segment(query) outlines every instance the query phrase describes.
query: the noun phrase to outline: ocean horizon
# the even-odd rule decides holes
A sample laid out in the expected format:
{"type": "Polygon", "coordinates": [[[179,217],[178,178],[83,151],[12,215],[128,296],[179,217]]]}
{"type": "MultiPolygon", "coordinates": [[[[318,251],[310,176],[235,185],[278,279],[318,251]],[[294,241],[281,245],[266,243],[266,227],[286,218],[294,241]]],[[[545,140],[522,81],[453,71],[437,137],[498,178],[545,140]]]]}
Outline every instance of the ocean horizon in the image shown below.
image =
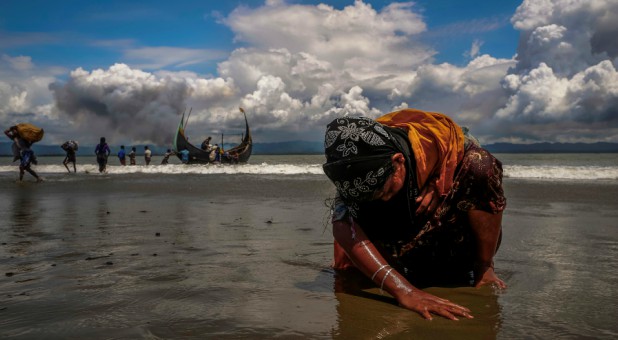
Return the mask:
{"type": "MultiPolygon", "coordinates": [[[[483,144],[483,147],[493,153],[518,153],[522,154],[535,153],[618,153],[618,143],[601,142],[591,143],[552,143],[544,142],[540,143],[519,144],[515,143],[499,143],[483,144]]],[[[324,150],[322,141],[283,141],[285,142],[257,143],[253,142],[253,155],[322,155],[324,150]]],[[[34,143],[33,149],[37,155],[44,156],[63,156],[64,152],[59,145],[34,143]]],[[[136,151],[138,155],[143,155],[144,146],[148,145],[152,152],[161,154],[165,153],[167,149],[173,149],[172,145],[158,145],[138,143],[139,144],[124,144],[128,151],[132,147],[136,147],[136,151]]],[[[80,143],[80,147],[76,155],[81,156],[93,155],[96,143],[90,144],[80,143]]],[[[0,157],[12,155],[11,142],[0,142],[0,157]]],[[[114,155],[120,148],[120,144],[112,144],[109,145],[114,155]]],[[[223,145],[225,150],[231,148],[239,144],[225,142],[223,145]]]]}

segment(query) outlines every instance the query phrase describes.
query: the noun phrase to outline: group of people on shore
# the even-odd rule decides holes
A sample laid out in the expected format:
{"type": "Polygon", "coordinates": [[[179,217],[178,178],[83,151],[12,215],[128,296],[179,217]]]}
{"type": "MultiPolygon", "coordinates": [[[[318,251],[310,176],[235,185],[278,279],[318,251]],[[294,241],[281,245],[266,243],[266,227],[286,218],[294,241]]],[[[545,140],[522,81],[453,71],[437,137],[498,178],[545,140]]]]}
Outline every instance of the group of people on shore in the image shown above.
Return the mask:
{"type": "MultiPolygon", "coordinates": [[[[105,137],[101,137],[99,143],[95,148],[94,154],[95,153],[100,173],[105,172],[109,157],[111,153],[111,149],[107,143],[105,137]]],[[[77,141],[66,141],[61,147],[67,153],[63,163],[69,172],[68,162],[73,164],[74,173],[76,171],[76,153],[78,145],[77,141]]],[[[117,156],[121,165],[125,167],[127,156],[129,159],[129,165],[136,165],[136,147],[132,147],[131,151],[127,154],[125,150],[125,146],[121,145],[119,150],[117,156]]],[[[144,148],[144,154],[145,164],[150,165],[152,158],[152,152],[147,145],[144,148]]],[[[169,155],[175,154],[168,149],[161,164],[168,164],[169,155]]]]}
{"type": "MultiPolygon", "coordinates": [[[[30,124],[19,124],[10,127],[4,131],[5,135],[13,141],[12,148],[14,158],[13,161],[20,161],[19,169],[20,171],[19,179],[21,182],[26,171],[29,173],[40,183],[43,179],[31,168],[31,164],[37,164],[37,160],[31,146],[42,138],[44,131],[30,124]]],[[[97,144],[94,151],[100,173],[105,172],[111,150],[107,142],[105,137],[101,137],[99,144],[97,144]]],[[[68,164],[72,164],[73,172],[76,173],[76,153],[79,147],[79,143],[74,140],[68,140],[60,146],[66,153],[63,164],[69,173],[72,172],[68,164]]],[[[136,165],[137,150],[136,147],[132,147],[128,155],[125,150],[125,146],[121,145],[120,149],[117,154],[120,164],[125,166],[127,156],[131,165],[136,165]]],[[[152,152],[148,146],[144,146],[144,157],[145,165],[150,165],[152,158],[152,152]]],[[[163,156],[161,164],[168,164],[170,156],[177,154],[169,148],[163,156]]],[[[186,161],[183,160],[183,164],[188,162],[188,155],[186,161]]]]}
{"type": "MultiPolygon", "coordinates": [[[[108,158],[111,153],[111,150],[106,141],[105,137],[101,137],[100,142],[95,148],[95,154],[97,157],[97,162],[99,166],[99,172],[105,172],[108,158]]],[[[127,155],[124,145],[121,145],[117,155],[121,166],[126,166],[127,157],[129,160],[129,165],[137,165],[136,159],[137,157],[137,151],[136,147],[132,147],[130,152],[127,155]]],[[[144,146],[144,157],[145,165],[150,165],[152,158],[152,152],[149,146],[144,146]]],[[[164,155],[161,164],[169,164],[169,157],[176,154],[171,149],[167,149],[167,151],[164,155]]]]}
{"type": "MultiPolygon", "coordinates": [[[[13,149],[14,161],[20,160],[20,181],[22,180],[25,172],[30,173],[39,183],[43,179],[31,168],[31,164],[37,164],[36,157],[31,147],[34,143],[42,138],[43,133],[43,129],[39,129],[29,124],[19,124],[6,129],[4,132],[7,137],[13,141],[13,149]],[[31,138],[20,134],[19,128],[24,128],[19,125],[26,125],[31,129],[37,129],[40,135],[36,141],[31,138]]],[[[108,159],[112,152],[110,147],[107,143],[105,137],[101,137],[99,142],[96,146],[94,151],[100,174],[105,172],[108,163],[108,159]]],[[[70,174],[71,170],[69,165],[72,164],[73,173],[76,173],[76,154],[80,144],[74,140],[68,140],[60,146],[65,151],[65,157],[62,163],[70,174]]],[[[127,153],[124,145],[121,145],[117,155],[120,165],[127,166],[127,157],[130,165],[137,165],[137,149],[134,145],[128,153],[127,153]]],[[[210,137],[202,143],[202,147],[211,152],[211,161],[216,162],[220,162],[222,156],[221,149],[216,143],[214,146],[210,144],[210,137]]],[[[150,165],[152,160],[152,151],[148,146],[144,146],[144,159],[145,165],[150,165]]],[[[169,158],[177,153],[168,148],[161,161],[162,165],[169,164],[169,158]]],[[[185,149],[178,153],[183,164],[189,163],[189,151],[185,149]]],[[[225,154],[226,157],[234,157],[225,154]]]]}

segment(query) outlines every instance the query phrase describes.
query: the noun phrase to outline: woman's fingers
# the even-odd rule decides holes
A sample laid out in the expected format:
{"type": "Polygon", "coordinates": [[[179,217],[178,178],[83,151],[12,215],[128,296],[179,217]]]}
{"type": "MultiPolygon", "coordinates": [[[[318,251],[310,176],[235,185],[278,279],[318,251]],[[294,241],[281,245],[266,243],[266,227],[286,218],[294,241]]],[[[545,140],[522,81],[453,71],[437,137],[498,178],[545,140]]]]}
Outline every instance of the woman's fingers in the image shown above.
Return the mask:
{"type": "Polygon", "coordinates": [[[458,321],[459,319],[452,314],[452,313],[445,309],[441,310],[439,312],[440,315],[451,320],[458,321]]]}
{"type": "Polygon", "coordinates": [[[473,317],[468,309],[464,307],[457,307],[455,308],[453,307],[449,309],[449,313],[450,312],[454,314],[468,318],[473,318],[473,317]]]}
{"type": "Polygon", "coordinates": [[[452,302],[448,300],[445,300],[446,302],[449,306],[450,307],[462,310],[467,312],[471,312],[470,311],[469,309],[465,307],[452,302]]]}
{"type": "Polygon", "coordinates": [[[431,320],[433,319],[433,314],[452,320],[459,320],[458,316],[468,318],[473,318],[468,308],[456,304],[444,299],[429,295],[427,296],[423,296],[416,306],[410,309],[415,310],[426,319],[431,320]]]}
{"type": "Polygon", "coordinates": [[[443,308],[454,314],[462,316],[471,317],[469,309],[465,307],[455,304],[449,301],[448,303],[444,303],[441,308],[443,308]]]}
{"type": "Polygon", "coordinates": [[[432,313],[443,317],[451,320],[458,321],[457,316],[462,316],[468,318],[473,318],[469,313],[460,308],[451,307],[438,304],[434,304],[433,306],[429,307],[425,306],[421,311],[419,311],[422,316],[426,319],[431,320],[433,319],[432,313]]]}
{"type": "Polygon", "coordinates": [[[422,312],[421,310],[421,314],[425,319],[432,320],[433,318],[427,307],[426,306],[422,312]]]}

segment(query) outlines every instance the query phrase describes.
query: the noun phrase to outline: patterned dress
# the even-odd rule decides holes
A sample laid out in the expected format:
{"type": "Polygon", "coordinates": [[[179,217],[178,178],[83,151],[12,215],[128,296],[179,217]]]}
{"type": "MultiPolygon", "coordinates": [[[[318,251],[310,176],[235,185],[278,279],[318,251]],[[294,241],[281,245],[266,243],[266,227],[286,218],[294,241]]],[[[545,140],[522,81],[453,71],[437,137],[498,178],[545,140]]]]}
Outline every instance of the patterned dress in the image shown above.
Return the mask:
{"type": "MultiPolygon", "coordinates": [[[[502,187],[502,163],[486,150],[467,139],[464,156],[455,173],[452,187],[433,214],[429,216],[414,216],[415,206],[410,206],[403,190],[387,202],[377,201],[362,203],[352,208],[348,206],[340,199],[336,198],[333,210],[333,221],[353,218],[363,230],[385,258],[412,282],[417,285],[469,282],[473,279],[471,275],[475,257],[475,241],[466,213],[474,209],[496,214],[504,210],[506,203],[502,187]]],[[[346,268],[345,260],[337,264],[337,256],[334,268],[346,268]]]]}

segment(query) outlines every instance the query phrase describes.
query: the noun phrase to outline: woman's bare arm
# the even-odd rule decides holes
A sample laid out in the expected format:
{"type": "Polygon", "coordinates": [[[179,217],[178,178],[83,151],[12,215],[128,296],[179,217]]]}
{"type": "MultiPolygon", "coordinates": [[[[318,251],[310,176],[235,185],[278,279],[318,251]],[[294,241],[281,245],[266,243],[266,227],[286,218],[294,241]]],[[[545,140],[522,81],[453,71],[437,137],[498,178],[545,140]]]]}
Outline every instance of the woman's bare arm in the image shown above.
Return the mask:
{"type": "Polygon", "coordinates": [[[394,297],[402,307],[417,312],[427,319],[432,319],[432,314],[436,314],[452,320],[458,320],[457,316],[472,318],[469,309],[433,295],[416,288],[411,284],[395,269],[391,267],[368,238],[360,226],[353,221],[341,220],[333,222],[333,235],[342,248],[358,269],[371,279],[377,285],[394,297]]]}

